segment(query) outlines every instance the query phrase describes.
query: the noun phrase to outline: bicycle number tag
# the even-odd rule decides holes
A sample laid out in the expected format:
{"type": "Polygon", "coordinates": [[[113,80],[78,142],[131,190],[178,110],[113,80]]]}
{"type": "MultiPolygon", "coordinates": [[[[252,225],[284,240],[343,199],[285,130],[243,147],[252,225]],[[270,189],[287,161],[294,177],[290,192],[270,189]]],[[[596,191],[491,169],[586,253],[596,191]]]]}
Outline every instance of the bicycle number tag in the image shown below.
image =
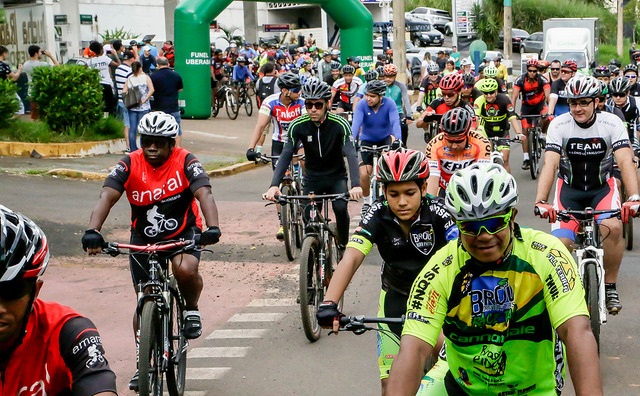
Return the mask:
{"type": "Polygon", "coordinates": [[[317,212],[315,207],[312,207],[310,210],[310,219],[315,219],[317,215],[317,212]]]}

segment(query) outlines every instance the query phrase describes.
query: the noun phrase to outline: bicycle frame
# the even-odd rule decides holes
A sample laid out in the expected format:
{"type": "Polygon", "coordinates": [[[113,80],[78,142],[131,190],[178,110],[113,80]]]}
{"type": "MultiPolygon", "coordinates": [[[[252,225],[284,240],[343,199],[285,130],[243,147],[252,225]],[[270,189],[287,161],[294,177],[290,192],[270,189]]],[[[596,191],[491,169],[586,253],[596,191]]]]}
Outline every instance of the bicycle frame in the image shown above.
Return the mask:
{"type": "Polygon", "coordinates": [[[522,143],[521,139],[504,138],[500,137],[491,137],[487,138],[490,140],[492,150],[490,156],[492,162],[497,164],[504,165],[504,159],[502,153],[498,149],[499,146],[505,145],[509,145],[512,143],[522,143]]]}
{"type": "Polygon", "coordinates": [[[377,180],[378,160],[383,152],[388,151],[391,146],[389,145],[375,145],[371,146],[361,146],[360,149],[361,152],[369,152],[373,153],[373,167],[372,172],[370,176],[370,194],[373,194],[376,200],[382,194],[382,190],[377,180]]]}

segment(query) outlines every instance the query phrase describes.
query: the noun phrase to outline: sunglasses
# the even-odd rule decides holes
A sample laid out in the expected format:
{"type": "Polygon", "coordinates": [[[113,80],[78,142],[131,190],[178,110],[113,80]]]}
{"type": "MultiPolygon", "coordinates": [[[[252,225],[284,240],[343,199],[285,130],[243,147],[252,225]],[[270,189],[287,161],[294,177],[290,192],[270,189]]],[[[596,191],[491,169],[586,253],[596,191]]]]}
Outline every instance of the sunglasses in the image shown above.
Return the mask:
{"type": "Polygon", "coordinates": [[[297,87],[295,88],[290,88],[289,91],[293,93],[299,93],[301,91],[301,87],[297,87]]]}
{"type": "Polygon", "coordinates": [[[309,110],[313,109],[315,107],[316,110],[320,110],[324,108],[325,104],[324,102],[312,102],[306,101],[305,104],[306,109],[309,110]]]}
{"type": "Polygon", "coordinates": [[[23,297],[31,292],[33,283],[22,280],[12,280],[14,281],[4,282],[0,290],[0,300],[7,302],[15,301],[23,297]]]}
{"type": "Polygon", "coordinates": [[[625,75],[624,77],[628,78],[629,79],[637,78],[637,75],[625,75]]]}
{"type": "Polygon", "coordinates": [[[459,95],[457,94],[459,93],[450,91],[448,92],[444,92],[443,90],[442,95],[445,97],[450,97],[448,98],[454,97],[459,95]]]}
{"type": "Polygon", "coordinates": [[[570,74],[573,72],[570,70],[561,70],[561,74],[570,74]]]}
{"type": "Polygon", "coordinates": [[[626,93],[621,93],[617,92],[615,93],[611,93],[611,96],[616,97],[625,97],[626,95],[626,93]]]}
{"type": "Polygon", "coordinates": [[[141,147],[148,148],[154,145],[156,148],[161,149],[169,147],[170,142],[170,138],[158,137],[154,137],[143,135],[141,135],[140,142],[141,147]]]}
{"type": "Polygon", "coordinates": [[[444,137],[447,142],[452,144],[456,144],[465,142],[467,138],[465,137],[467,136],[460,138],[451,138],[445,133],[444,137]]]}
{"type": "Polygon", "coordinates": [[[538,69],[527,69],[527,72],[532,73],[537,73],[538,71],[538,69]]]}
{"type": "Polygon", "coordinates": [[[593,101],[593,99],[589,100],[579,100],[577,101],[569,100],[568,103],[570,107],[574,107],[578,106],[579,107],[584,108],[590,105],[593,101]]]}
{"type": "Polygon", "coordinates": [[[459,231],[464,235],[476,237],[480,235],[483,230],[489,234],[493,235],[504,230],[509,226],[513,211],[509,210],[507,214],[498,215],[479,220],[467,221],[458,221],[457,224],[459,231]]]}
{"type": "Polygon", "coordinates": [[[484,92],[485,95],[492,95],[497,93],[497,90],[493,90],[495,91],[488,92],[484,92]]]}
{"type": "Polygon", "coordinates": [[[557,71],[561,69],[559,68],[550,68],[550,70],[555,71],[557,71]]]}
{"type": "Polygon", "coordinates": [[[437,72],[433,73],[431,73],[430,71],[429,75],[436,76],[440,74],[438,73],[437,72]]]}

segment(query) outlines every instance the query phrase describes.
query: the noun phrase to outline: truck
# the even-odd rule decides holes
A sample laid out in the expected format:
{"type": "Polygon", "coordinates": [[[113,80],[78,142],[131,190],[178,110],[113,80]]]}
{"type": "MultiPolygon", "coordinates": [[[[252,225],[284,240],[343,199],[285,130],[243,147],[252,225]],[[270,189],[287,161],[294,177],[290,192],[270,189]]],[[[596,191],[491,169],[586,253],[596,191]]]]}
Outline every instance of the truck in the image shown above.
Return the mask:
{"type": "Polygon", "coordinates": [[[551,18],[543,21],[543,32],[544,38],[543,59],[550,61],[558,59],[562,62],[568,59],[575,59],[579,69],[586,73],[597,66],[598,52],[598,18],[551,18]]]}

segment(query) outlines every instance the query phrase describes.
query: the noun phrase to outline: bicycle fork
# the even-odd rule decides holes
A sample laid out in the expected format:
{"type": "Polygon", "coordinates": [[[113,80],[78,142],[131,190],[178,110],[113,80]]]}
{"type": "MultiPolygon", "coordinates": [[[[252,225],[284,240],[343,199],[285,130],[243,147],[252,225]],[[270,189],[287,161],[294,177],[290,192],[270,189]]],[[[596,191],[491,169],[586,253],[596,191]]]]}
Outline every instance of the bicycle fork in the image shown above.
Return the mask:
{"type": "MultiPolygon", "coordinates": [[[[600,324],[603,324],[607,322],[607,318],[608,312],[606,308],[606,303],[604,279],[604,269],[603,264],[604,250],[591,246],[586,246],[585,248],[577,249],[575,250],[581,282],[584,278],[585,268],[589,265],[594,265],[598,283],[598,307],[600,324]]],[[[588,287],[588,285],[584,285],[584,287],[588,287]]]]}

